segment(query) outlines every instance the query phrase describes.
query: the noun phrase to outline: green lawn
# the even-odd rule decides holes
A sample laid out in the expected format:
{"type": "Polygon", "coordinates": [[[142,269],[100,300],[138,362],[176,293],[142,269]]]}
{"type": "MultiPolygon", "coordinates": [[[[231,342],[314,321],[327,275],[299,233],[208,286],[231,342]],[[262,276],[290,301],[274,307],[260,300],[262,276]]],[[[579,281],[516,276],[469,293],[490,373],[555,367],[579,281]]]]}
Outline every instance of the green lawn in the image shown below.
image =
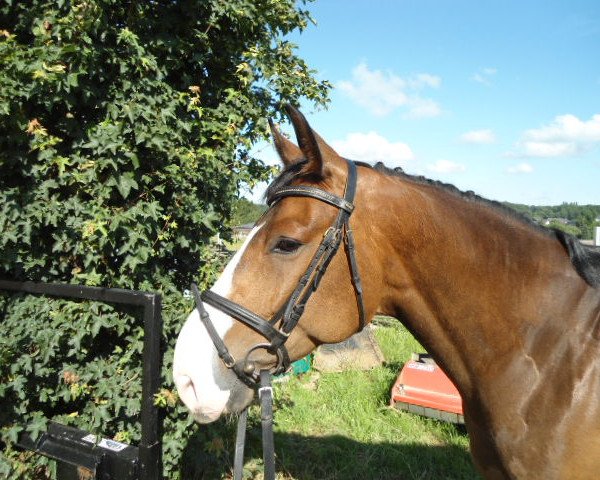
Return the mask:
{"type": "MultiPolygon", "coordinates": [[[[353,371],[323,374],[313,371],[275,386],[275,438],[278,480],[423,479],[479,479],[473,468],[468,451],[468,439],[463,430],[452,425],[398,411],[388,406],[391,388],[401,367],[413,351],[423,351],[415,340],[397,321],[390,319],[378,319],[375,333],[386,360],[385,365],[366,372],[353,371]]],[[[230,478],[235,426],[233,418],[215,426],[203,426],[198,429],[214,429],[208,436],[206,431],[198,432],[197,442],[191,442],[187,451],[186,466],[183,471],[185,478],[193,479],[230,478]]],[[[257,407],[252,407],[247,444],[245,479],[262,479],[262,469],[259,413],[257,407]]]]}

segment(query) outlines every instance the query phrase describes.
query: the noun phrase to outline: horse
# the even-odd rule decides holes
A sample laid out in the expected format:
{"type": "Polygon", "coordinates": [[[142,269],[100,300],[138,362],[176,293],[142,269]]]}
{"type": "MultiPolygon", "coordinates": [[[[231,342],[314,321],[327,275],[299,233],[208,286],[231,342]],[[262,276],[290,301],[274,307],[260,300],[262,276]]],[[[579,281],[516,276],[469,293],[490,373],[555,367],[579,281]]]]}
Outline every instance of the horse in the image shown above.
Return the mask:
{"type": "Polygon", "coordinates": [[[500,204],[444,184],[383,167],[345,160],[315,132],[300,111],[288,105],[287,110],[298,141],[294,144],[271,123],[273,140],[284,169],[267,189],[267,198],[274,199],[210,291],[214,298],[202,297],[202,316],[196,308],[188,317],[179,334],[174,355],[173,375],[180,397],[198,422],[208,424],[224,414],[240,412],[252,401],[257,371],[279,370],[323,344],[344,341],[379,313],[399,319],[440,365],[460,391],[473,462],[485,479],[593,479],[600,473],[600,249],[586,246],[567,234],[537,225],[500,204]],[[336,225],[337,248],[324,260],[315,260],[336,225]],[[281,313],[304,299],[290,329],[282,325],[291,318],[281,313]],[[348,197],[350,171],[355,175],[352,199],[348,197]],[[208,326],[200,316],[213,319],[208,326]]]}

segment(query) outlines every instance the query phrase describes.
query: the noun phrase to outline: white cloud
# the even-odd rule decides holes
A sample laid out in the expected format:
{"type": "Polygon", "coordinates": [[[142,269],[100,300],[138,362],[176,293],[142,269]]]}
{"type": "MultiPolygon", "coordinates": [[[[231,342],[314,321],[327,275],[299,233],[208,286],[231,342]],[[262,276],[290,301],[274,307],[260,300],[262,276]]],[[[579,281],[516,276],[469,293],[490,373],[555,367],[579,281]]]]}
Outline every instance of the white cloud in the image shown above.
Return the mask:
{"type": "Polygon", "coordinates": [[[519,144],[519,149],[522,156],[551,158],[552,157],[579,156],[591,150],[600,144],[600,114],[593,115],[589,121],[583,121],[571,114],[556,116],[552,123],[537,129],[532,129],[525,131],[519,144]]]}
{"type": "Polygon", "coordinates": [[[547,158],[569,156],[577,155],[577,149],[575,143],[555,142],[539,142],[525,141],[523,144],[523,154],[527,157],[540,157],[547,158]]]}
{"type": "Polygon", "coordinates": [[[462,164],[461,164],[444,159],[440,159],[433,164],[428,164],[427,169],[433,172],[440,173],[458,173],[466,171],[466,167],[462,164]]]}
{"type": "Polygon", "coordinates": [[[465,143],[474,144],[489,144],[494,143],[496,139],[494,134],[492,130],[486,129],[481,130],[475,130],[464,133],[460,137],[461,142],[465,143]]]}
{"type": "Polygon", "coordinates": [[[418,74],[413,77],[408,79],[408,84],[413,88],[418,89],[424,86],[428,86],[434,88],[439,88],[441,84],[441,78],[437,76],[429,74],[424,73],[422,74],[418,74]]]}
{"type": "Polygon", "coordinates": [[[478,70],[471,78],[471,80],[484,85],[489,86],[492,84],[492,78],[497,74],[497,69],[492,67],[488,67],[478,70]]]}
{"type": "Polygon", "coordinates": [[[373,163],[380,161],[390,168],[399,167],[404,167],[414,159],[414,155],[411,149],[407,144],[400,142],[392,142],[372,130],[371,132],[365,133],[349,133],[344,140],[339,140],[331,142],[332,146],[340,155],[354,160],[358,160],[373,163]]]}
{"type": "Polygon", "coordinates": [[[409,118],[427,118],[436,117],[442,114],[441,106],[431,99],[416,97],[414,97],[409,100],[409,110],[406,116],[409,118]]]}
{"type": "Polygon", "coordinates": [[[520,163],[520,164],[508,167],[507,172],[511,174],[521,174],[532,173],[534,170],[532,166],[530,164],[526,163],[520,163]]]}
{"type": "Polygon", "coordinates": [[[389,72],[384,72],[380,70],[370,70],[366,63],[362,62],[352,70],[352,80],[339,82],[337,86],[353,100],[376,116],[385,116],[399,108],[406,108],[408,117],[417,118],[439,116],[442,110],[434,100],[420,97],[417,93],[427,88],[438,88],[441,84],[441,78],[427,73],[423,73],[404,78],[389,72]]]}

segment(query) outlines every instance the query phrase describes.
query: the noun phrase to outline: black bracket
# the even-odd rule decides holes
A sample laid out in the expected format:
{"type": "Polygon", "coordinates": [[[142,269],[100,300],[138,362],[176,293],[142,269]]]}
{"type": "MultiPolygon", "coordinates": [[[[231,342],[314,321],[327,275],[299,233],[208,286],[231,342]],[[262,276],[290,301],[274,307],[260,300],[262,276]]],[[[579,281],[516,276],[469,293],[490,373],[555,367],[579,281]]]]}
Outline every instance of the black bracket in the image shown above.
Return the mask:
{"type": "Polygon", "coordinates": [[[0,279],[0,290],[84,300],[92,300],[141,307],[143,311],[144,326],[142,388],[142,397],[140,417],[141,427],[141,443],[136,447],[105,439],[95,440],[95,436],[83,431],[56,423],[50,421],[48,429],[35,441],[24,435],[19,438],[18,444],[24,448],[57,460],[58,478],[62,480],[98,479],[107,480],[123,479],[158,480],[162,478],[162,450],[161,446],[162,424],[157,407],[154,403],[154,396],[160,388],[162,317],[161,296],[156,293],[68,284],[19,282],[0,279]]]}
{"type": "Polygon", "coordinates": [[[26,434],[19,436],[18,446],[53,459],[57,461],[58,478],[62,480],[117,480],[131,480],[139,478],[139,451],[137,447],[107,439],[102,439],[85,431],[53,422],[49,422],[47,431],[41,434],[35,442],[26,434]]]}

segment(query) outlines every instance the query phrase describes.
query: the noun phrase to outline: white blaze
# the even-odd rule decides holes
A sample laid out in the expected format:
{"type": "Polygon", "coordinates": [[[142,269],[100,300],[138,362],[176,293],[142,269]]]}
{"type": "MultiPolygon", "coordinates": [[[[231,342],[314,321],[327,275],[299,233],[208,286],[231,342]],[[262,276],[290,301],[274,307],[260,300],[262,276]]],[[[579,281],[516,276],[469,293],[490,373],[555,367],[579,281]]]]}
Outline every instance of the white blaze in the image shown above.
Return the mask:
{"type": "MultiPolygon", "coordinates": [[[[222,378],[216,378],[217,372],[224,370],[218,368],[222,361],[218,356],[211,340],[199,317],[198,311],[195,307],[187,319],[178,337],[174,353],[173,376],[180,398],[189,409],[198,422],[207,423],[214,421],[223,413],[230,395],[230,389],[236,381],[235,375],[231,374],[222,378]]],[[[239,262],[248,244],[261,227],[257,226],[250,233],[242,246],[227,265],[220,277],[210,290],[222,296],[228,298],[232,286],[233,276],[239,262]]],[[[227,315],[205,303],[204,305],[219,336],[223,338],[234,321],[227,315]]]]}

